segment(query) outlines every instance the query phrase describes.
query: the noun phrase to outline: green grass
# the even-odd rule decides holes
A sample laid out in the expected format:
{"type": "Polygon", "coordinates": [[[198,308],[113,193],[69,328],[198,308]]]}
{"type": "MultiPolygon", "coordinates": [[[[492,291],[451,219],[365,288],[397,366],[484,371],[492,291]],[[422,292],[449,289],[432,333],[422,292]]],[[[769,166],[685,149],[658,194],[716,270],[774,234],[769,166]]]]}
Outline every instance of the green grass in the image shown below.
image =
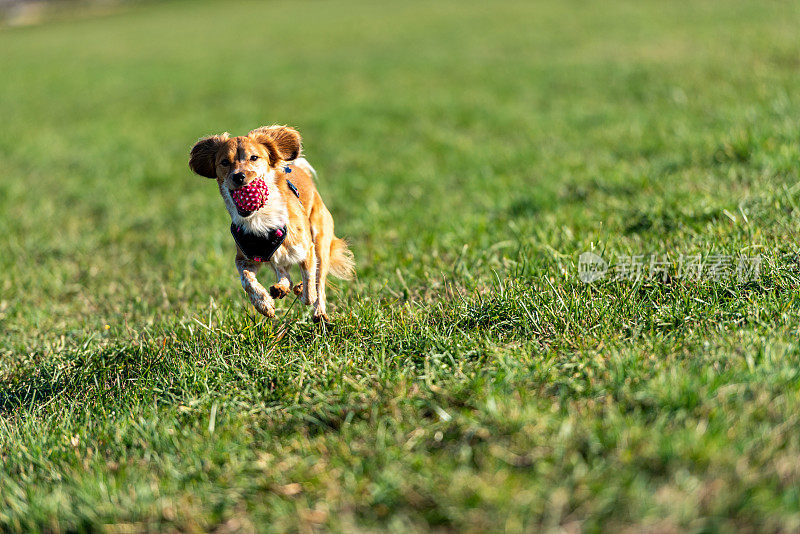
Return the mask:
{"type": "Polygon", "coordinates": [[[453,531],[797,531],[800,527],[800,320],[798,234],[800,207],[800,9],[794,1],[613,2],[357,2],[181,2],[142,4],[105,16],[0,30],[0,530],[80,530],[453,531]],[[297,126],[340,235],[349,238],[358,262],[359,280],[331,288],[333,327],[322,331],[298,303],[282,302],[276,322],[255,315],[237,282],[227,216],[213,184],[188,172],[187,150],[199,136],[227,131],[237,134],[270,122],[297,126]],[[756,281],[579,282],[577,255],[591,248],[606,257],[637,254],[762,254],[762,271],[756,281]]]}

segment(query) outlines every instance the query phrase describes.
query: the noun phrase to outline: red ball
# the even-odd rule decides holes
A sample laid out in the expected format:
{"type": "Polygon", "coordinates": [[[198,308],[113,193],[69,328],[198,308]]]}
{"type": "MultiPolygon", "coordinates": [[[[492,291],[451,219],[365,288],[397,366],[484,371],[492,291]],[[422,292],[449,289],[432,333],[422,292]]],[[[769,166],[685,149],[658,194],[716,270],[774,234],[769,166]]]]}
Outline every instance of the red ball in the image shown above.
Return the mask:
{"type": "Polygon", "coordinates": [[[268,188],[265,182],[259,178],[236,190],[231,190],[231,196],[234,202],[239,209],[245,211],[255,211],[259,209],[266,203],[268,196],[268,188]]]}

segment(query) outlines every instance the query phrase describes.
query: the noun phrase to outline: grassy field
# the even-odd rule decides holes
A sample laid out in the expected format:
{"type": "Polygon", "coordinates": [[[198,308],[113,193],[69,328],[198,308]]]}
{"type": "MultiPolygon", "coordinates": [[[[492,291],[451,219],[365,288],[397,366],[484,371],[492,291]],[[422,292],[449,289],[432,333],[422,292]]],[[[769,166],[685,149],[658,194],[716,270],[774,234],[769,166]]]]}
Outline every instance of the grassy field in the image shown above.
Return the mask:
{"type": "Polygon", "coordinates": [[[0,31],[0,530],[429,531],[799,531],[800,527],[800,325],[798,230],[800,219],[800,5],[791,1],[562,2],[179,2],[145,4],[104,15],[0,31]],[[319,189],[358,259],[358,281],[331,288],[333,327],[321,330],[298,302],[281,302],[276,322],[255,315],[238,284],[226,213],[213,183],[189,173],[187,151],[199,136],[226,131],[238,134],[270,123],[289,123],[303,132],[307,155],[320,172],[319,189]],[[578,279],[578,255],[590,249],[604,257],[668,254],[674,270],[680,255],[760,255],[762,268],[755,279],[602,280],[586,285],[578,279]]]}

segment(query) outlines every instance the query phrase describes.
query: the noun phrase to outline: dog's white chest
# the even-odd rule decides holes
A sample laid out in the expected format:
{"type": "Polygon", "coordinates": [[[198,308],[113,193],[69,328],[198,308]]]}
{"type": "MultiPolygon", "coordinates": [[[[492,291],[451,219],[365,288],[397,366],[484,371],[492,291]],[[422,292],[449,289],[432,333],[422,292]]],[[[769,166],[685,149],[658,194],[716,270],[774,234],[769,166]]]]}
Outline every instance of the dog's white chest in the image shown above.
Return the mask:
{"type": "Polygon", "coordinates": [[[270,261],[276,265],[282,267],[288,267],[299,263],[305,260],[307,252],[306,247],[299,245],[288,245],[284,243],[283,245],[279,247],[271,257],[270,261]]]}

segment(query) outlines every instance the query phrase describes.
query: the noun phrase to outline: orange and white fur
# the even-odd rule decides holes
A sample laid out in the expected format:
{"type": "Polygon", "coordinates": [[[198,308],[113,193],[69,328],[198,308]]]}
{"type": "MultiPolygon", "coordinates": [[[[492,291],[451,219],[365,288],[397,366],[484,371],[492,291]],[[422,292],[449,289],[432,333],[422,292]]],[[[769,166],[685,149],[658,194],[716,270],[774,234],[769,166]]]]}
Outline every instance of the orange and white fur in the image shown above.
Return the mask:
{"type": "Polygon", "coordinates": [[[307,305],[313,305],[313,320],[329,322],[326,307],[326,280],[329,273],[341,279],[352,279],[354,272],[354,258],[344,241],[335,237],[333,219],[315,187],[316,172],[301,154],[301,137],[296,130],[282,125],[257,128],[245,136],[231,137],[226,133],[200,139],[191,150],[189,166],[198,175],[217,180],[220,193],[233,222],[253,234],[265,234],[274,228],[287,227],[286,238],[268,262],[276,273],[277,281],[268,291],[255,278],[262,263],[249,260],[238,246],[235,262],[244,289],[256,310],[268,317],[275,317],[274,298],[282,298],[292,291],[307,305]],[[269,191],[268,199],[261,208],[245,216],[239,214],[230,192],[259,178],[264,179],[269,191]],[[300,265],[302,283],[292,286],[289,269],[294,264],[300,265]],[[299,199],[290,189],[287,183],[287,176],[299,191],[299,199]],[[285,173],[286,165],[292,170],[288,177],[285,173]]]}

